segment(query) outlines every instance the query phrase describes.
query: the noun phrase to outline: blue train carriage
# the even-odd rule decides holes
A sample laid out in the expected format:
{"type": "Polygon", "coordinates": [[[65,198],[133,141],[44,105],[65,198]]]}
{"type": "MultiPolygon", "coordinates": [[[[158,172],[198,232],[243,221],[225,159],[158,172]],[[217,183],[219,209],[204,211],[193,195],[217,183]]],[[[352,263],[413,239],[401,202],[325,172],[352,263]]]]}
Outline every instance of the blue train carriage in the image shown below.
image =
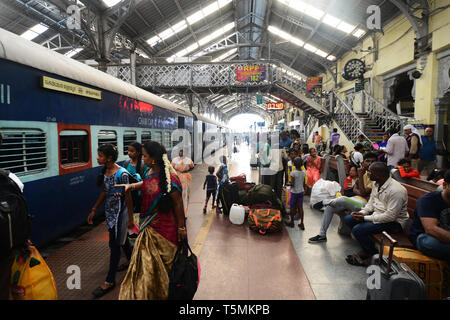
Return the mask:
{"type": "Polygon", "coordinates": [[[153,140],[163,143],[170,152],[172,148],[171,133],[181,127],[193,132],[193,115],[175,104],[95,69],[59,54],[4,30],[0,28],[0,130],[3,136],[3,143],[0,147],[0,167],[14,172],[25,184],[24,192],[30,212],[33,217],[33,229],[31,240],[37,245],[44,245],[84,223],[100,192],[95,180],[101,169],[96,160],[98,146],[104,143],[114,143],[119,149],[119,162],[126,160],[128,145],[134,141],[143,142],[153,140]]]}

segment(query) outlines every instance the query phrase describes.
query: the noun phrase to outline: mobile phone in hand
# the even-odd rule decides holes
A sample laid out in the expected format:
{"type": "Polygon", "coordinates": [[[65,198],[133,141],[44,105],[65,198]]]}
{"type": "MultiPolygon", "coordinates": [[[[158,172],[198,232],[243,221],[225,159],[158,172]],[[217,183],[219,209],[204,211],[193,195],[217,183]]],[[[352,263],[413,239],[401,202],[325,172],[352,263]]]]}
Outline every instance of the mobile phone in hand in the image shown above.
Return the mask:
{"type": "Polygon", "coordinates": [[[108,194],[111,195],[119,194],[124,195],[125,191],[125,186],[114,186],[116,187],[112,187],[109,191],[108,194]]]}

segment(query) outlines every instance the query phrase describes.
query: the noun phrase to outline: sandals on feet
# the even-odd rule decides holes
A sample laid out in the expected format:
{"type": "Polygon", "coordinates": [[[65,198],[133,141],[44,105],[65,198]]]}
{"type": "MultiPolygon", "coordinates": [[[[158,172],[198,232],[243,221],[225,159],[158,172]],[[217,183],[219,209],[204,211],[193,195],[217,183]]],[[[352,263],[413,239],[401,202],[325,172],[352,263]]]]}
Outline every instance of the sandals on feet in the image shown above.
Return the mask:
{"type": "Polygon", "coordinates": [[[355,266],[369,266],[370,264],[368,260],[369,259],[362,259],[359,255],[355,254],[353,255],[348,255],[346,258],[347,263],[348,263],[355,266]]]}
{"type": "Polygon", "coordinates": [[[92,293],[95,297],[96,298],[102,297],[104,295],[113,289],[114,289],[115,285],[115,283],[110,284],[109,282],[108,285],[111,285],[106,289],[104,289],[100,286],[95,289],[92,293]]]}

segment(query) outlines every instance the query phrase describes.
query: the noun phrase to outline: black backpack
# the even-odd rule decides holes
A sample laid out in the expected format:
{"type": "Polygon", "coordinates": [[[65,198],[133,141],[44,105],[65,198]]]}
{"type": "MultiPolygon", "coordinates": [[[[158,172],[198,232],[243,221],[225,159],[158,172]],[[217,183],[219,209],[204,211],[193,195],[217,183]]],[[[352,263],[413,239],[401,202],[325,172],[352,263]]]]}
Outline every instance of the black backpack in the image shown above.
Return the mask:
{"type": "Polygon", "coordinates": [[[168,300],[192,300],[197,290],[199,279],[198,261],[196,255],[191,250],[186,239],[179,244],[169,276],[169,289],[168,300]]]}
{"type": "Polygon", "coordinates": [[[222,183],[218,191],[219,195],[218,199],[220,200],[222,207],[223,212],[225,215],[229,215],[229,214],[231,207],[234,203],[239,204],[240,204],[239,190],[238,184],[235,182],[226,182],[222,183]]]}
{"type": "Polygon", "coordinates": [[[17,184],[9,177],[9,171],[7,171],[0,169],[0,258],[8,257],[12,249],[21,248],[29,238],[31,231],[31,217],[28,212],[25,198],[17,184]]]}

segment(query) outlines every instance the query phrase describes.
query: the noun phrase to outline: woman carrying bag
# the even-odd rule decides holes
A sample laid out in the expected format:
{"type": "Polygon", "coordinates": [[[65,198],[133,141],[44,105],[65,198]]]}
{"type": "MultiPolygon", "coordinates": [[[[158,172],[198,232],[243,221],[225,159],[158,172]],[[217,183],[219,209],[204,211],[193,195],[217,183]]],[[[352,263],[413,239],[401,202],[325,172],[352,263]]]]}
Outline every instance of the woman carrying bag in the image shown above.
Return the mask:
{"type": "Polygon", "coordinates": [[[128,271],[122,283],[119,296],[119,300],[164,300],[168,298],[169,286],[169,274],[180,242],[186,240],[187,236],[182,197],[182,188],[179,178],[169,162],[165,148],[157,142],[149,141],[143,145],[143,158],[145,165],[149,167],[150,171],[144,181],[125,185],[125,192],[136,190],[142,190],[142,202],[139,223],[139,234],[136,240],[128,271]]]}

